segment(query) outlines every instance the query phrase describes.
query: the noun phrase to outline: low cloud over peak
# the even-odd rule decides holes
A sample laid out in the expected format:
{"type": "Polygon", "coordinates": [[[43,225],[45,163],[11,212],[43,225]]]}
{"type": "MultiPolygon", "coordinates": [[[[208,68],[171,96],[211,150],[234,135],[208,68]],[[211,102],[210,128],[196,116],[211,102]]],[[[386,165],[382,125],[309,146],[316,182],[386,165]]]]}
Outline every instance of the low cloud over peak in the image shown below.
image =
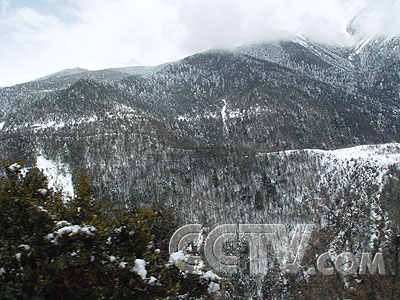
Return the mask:
{"type": "Polygon", "coordinates": [[[400,15],[400,1],[388,0],[375,1],[369,0],[250,0],[245,2],[240,0],[194,0],[190,1],[178,0],[62,0],[58,1],[42,0],[17,2],[1,0],[0,35],[0,86],[11,85],[63,69],[78,66],[89,69],[98,69],[115,66],[133,58],[145,64],[152,65],[178,59],[193,53],[216,47],[227,48],[253,42],[282,39],[301,34],[314,40],[345,45],[351,44],[359,35],[374,34],[400,35],[399,19],[395,16],[400,15]],[[357,30],[357,34],[352,36],[345,31],[349,22],[356,15],[354,26],[357,30]]]}

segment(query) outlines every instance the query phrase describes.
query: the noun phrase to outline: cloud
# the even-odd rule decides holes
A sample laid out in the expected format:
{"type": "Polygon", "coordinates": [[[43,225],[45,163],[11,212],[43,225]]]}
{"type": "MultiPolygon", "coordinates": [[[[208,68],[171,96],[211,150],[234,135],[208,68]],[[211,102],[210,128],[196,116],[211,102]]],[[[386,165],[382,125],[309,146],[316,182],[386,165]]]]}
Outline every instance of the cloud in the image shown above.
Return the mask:
{"type": "Polygon", "coordinates": [[[148,64],[157,64],[178,59],[190,54],[215,47],[232,47],[251,42],[284,38],[299,34],[305,35],[318,41],[347,44],[352,41],[346,33],[346,26],[349,20],[363,10],[359,27],[363,33],[375,32],[399,33],[399,1],[387,0],[378,1],[365,0],[246,0],[154,0],[65,0],[61,1],[43,0],[36,2],[36,6],[29,5],[30,1],[25,1],[26,6],[9,5],[9,1],[1,0],[2,16],[0,23],[0,87],[35,78],[63,69],[77,66],[90,69],[99,69],[117,65],[133,59],[148,64]]]}
{"type": "Polygon", "coordinates": [[[354,18],[354,22],[357,28],[356,36],[364,36],[381,34],[383,33],[390,36],[399,35],[400,33],[400,21],[399,17],[400,13],[400,1],[396,0],[383,0],[377,1],[367,0],[365,5],[362,11],[354,18]]]}
{"type": "Polygon", "coordinates": [[[361,7],[356,1],[350,1],[354,5],[349,5],[349,1],[327,0],[323,1],[314,0],[302,1],[280,0],[248,0],[245,4],[240,0],[193,0],[186,3],[177,5],[181,24],[185,30],[182,39],[182,45],[193,50],[206,47],[238,45],[256,40],[269,40],[287,37],[298,34],[303,34],[321,41],[329,41],[346,42],[345,31],[345,25],[361,7]]]}
{"type": "Polygon", "coordinates": [[[7,11],[7,9],[9,5],[9,1],[5,0],[2,0],[1,3],[1,8],[2,16],[6,16],[5,15],[7,11]]]}
{"type": "Polygon", "coordinates": [[[134,59],[141,61],[147,64],[157,64],[186,55],[175,46],[168,29],[172,30],[176,24],[169,6],[153,0],[141,1],[73,1],[73,6],[68,6],[69,12],[68,18],[51,14],[43,14],[31,8],[23,7],[13,10],[1,21],[0,26],[7,28],[7,34],[3,34],[0,38],[0,85],[7,85],[11,82],[31,79],[66,68],[78,66],[91,69],[101,69],[134,59]]]}

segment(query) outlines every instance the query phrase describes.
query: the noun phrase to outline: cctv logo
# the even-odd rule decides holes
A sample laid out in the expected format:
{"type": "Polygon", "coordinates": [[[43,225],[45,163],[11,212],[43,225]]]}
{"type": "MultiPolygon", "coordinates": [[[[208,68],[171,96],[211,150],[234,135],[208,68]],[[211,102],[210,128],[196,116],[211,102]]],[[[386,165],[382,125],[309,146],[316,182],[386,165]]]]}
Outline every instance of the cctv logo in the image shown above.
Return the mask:
{"type": "MultiPolygon", "coordinates": [[[[301,267],[301,262],[309,242],[312,232],[317,227],[313,224],[297,224],[290,242],[285,226],[281,224],[225,224],[217,227],[208,234],[204,244],[204,255],[211,267],[218,272],[230,274],[236,273],[238,267],[239,257],[232,255],[225,255],[223,246],[230,241],[237,244],[239,240],[247,243],[249,248],[250,275],[267,275],[271,251],[275,254],[282,270],[286,273],[297,273],[301,267]]],[[[339,253],[334,261],[334,267],[327,267],[327,262],[332,261],[330,253],[326,252],[318,257],[316,268],[324,275],[332,275],[336,271],[343,275],[354,275],[358,269],[360,275],[366,274],[367,268],[372,275],[378,270],[380,275],[385,275],[385,267],[382,253],[376,253],[372,261],[370,253],[362,253],[361,260],[359,264],[352,252],[339,253]]],[[[178,229],[173,235],[170,241],[169,250],[171,257],[179,257],[174,262],[179,268],[189,273],[198,273],[201,256],[182,254],[197,241],[201,240],[202,224],[189,224],[178,229]],[[178,252],[182,255],[174,255],[178,252]]],[[[311,275],[316,274],[316,269],[312,267],[307,271],[311,275]]]]}
{"type": "MultiPolygon", "coordinates": [[[[236,273],[239,260],[237,256],[229,255],[225,254],[223,248],[225,243],[243,241],[248,242],[249,248],[250,275],[265,275],[268,270],[268,258],[271,247],[274,252],[283,271],[290,273],[294,273],[300,271],[300,264],[303,257],[315,225],[313,224],[305,224],[297,225],[290,242],[284,225],[280,224],[225,224],[214,228],[208,235],[205,241],[204,248],[204,255],[211,267],[216,271],[231,274],[236,273]]],[[[180,251],[185,252],[189,245],[200,238],[202,225],[198,224],[189,224],[178,229],[173,235],[170,241],[169,248],[169,252],[171,256],[180,251]]],[[[201,257],[192,255],[185,255],[185,260],[180,260],[177,266],[184,271],[195,274],[198,270],[198,262],[201,261],[201,257]]]]}

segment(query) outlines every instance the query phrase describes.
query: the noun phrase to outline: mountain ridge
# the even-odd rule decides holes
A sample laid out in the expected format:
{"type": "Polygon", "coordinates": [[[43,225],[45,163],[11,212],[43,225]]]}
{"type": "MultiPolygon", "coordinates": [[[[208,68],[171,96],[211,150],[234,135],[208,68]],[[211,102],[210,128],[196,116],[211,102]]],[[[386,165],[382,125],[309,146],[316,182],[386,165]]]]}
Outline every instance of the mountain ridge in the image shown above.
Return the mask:
{"type": "MultiPolygon", "coordinates": [[[[323,242],[324,251],[338,252],[348,250],[346,243],[358,246],[353,253],[360,255],[360,248],[375,254],[381,245],[390,242],[390,228],[394,221],[391,213],[399,207],[396,201],[386,202],[397,195],[400,178],[400,55],[399,40],[377,38],[351,50],[315,43],[305,39],[265,43],[228,50],[211,50],[154,68],[113,69],[49,78],[0,90],[0,159],[25,160],[27,168],[37,164],[49,178],[50,185],[68,197],[79,171],[87,171],[99,201],[127,206],[142,207],[154,201],[170,207],[182,224],[202,224],[205,230],[223,224],[285,224],[291,233],[297,224],[316,224],[331,233],[323,242]]],[[[246,284],[240,293],[253,295],[256,288],[246,284]]],[[[240,297],[235,289],[233,299],[249,299],[240,297]]]]}
{"type": "MultiPolygon", "coordinates": [[[[93,168],[91,175],[102,177],[94,183],[106,199],[113,194],[100,187],[110,185],[118,186],[118,198],[129,202],[140,176],[136,173],[128,174],[133,166],[140,165],[139,173],[155,166],[153,160],[184,155],[190,160],[191,155],[217,153],[233,154],[241,164],[246,162],[238,153],[248,153],[251,157],[254,153],[313,148],[334,149],[363,144],[377,144],[400,141],[400,95],[395,95],[398,88],[396,78],[387,84],[389,91],[376,88],[377,77],[392,78],[396,73],[399,56],[398,39],[371,40],[360,49],[353,49],[357,54],[350,60],[351,51],[335,46],[318,44],[302,38],[296,40],[264,43],[227,50],[212,49],[175,62],[152,68],[133,67],[124,73],[116,69],[88,72],[78,69],[76,74],[41,80],[34,83],[37,89],[30,88],[32,83],[0,90],[0,101],[4,104],[1,119],[2,127],[0,131],[2,159],[18,154],[29,159],[29,153],[42,153],[52,160],[67,164],[72,171],[76,167],[93,168]],[[114,159],[124,175],[118,181],[104,165],[98,165],[114,159]],[[151,167],[134,160],[150,160],[151,167]],[[117,154],[127,157],[123,159],[116,158],[117,154]],[[379,61],[384,58],[380,64],[367,62],[379,61]],[[13,99],[13,92],[19,96],[13,99]]],[[[166,173],[172,172],[172,166],[164,165],[166,173]]],[[[141,188],[147,191],[146,182],[141,188]]]]}

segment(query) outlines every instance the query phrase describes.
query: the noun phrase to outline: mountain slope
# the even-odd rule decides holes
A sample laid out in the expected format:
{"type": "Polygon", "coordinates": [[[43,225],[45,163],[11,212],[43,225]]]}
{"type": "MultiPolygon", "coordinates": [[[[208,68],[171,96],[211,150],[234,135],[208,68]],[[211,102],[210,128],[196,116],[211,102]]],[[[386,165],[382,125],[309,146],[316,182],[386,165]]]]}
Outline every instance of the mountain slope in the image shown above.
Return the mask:
{"type": "Polygon", "coordinates": [[[138,67],[96,71],[68,70],[31,82],[12,87],[0,89],[0,159],[25,159],[28,167],[36,163],[50,178],[50,186],[63,190],[66,198],[76,180],[76,171],[86,170],[101,201],[122,202],[126,205],[142,206],[151,201],[159,201],[172,208],[183,224],[194,223],[204,225],[206,230],[221,224],[285,224],[292,234],[296,224],[314,223],[331,232],[329,239],[324,240],[323,251],[337,252],[348,249],[347,244],[356,245],[355,254],[363,251],[375,253],[381,245],[390,242],[391,210],[396,210],[396,199],[388,207],[387,198],[395,198],[400,175],[400,151],[399,38],[377,38],[363,40],[352,49],[320,44],[301,38],[292,40],[245,46],[231,50],[211,50],[191,56],[179,61],[152,68],[138,67]]]}
{"type": "MultiPolygon", "coordinates": [[[[223,164],[246,165],[245,155],[257,161],[250,168],[263,169],[255,157],[257,153],[270,151],[309,148],[332,149],[351,145],[384,143],[400,140],[400,102],[395,93],[399,87],[395,79],[400,51],[396,46],[398,39],[372,40],[353,49],[347,49],[336,46],[318,44],[302,38],[293,40],[246,46],[232,50],[212,50],[155,68],[116,69],[92,72],[81,69],[63,72],[29,83],[0,90],[4,109],[0,134],[1,142],[1,157],[17,156],[28,157],[33,152],[67,165],[71,169],[88,168],[100,193],[105,198],[116,197],[124,201],[164,197],[158,192],[153,192],[159,184],[170,190],[172,174],[178,173],[176,186],[192,186],[192,170],[198,168],[201,174],[196,184],[212,195],[212,188],[207,187],[205,176],[213,166],[201,162],[209,157],[228,157],[223,164]],[[387,84],[388,89],[378,90],[376,81],[365,78],[384,78],[382,85],[387,84]],[[197,161],[200,156],[200,161],[188,169],[192,160],[197,161]],[[115,186],[115,191],[107,191],[106,186],[115,186]],[[175,163],[175,159],[185,159],[184,163],[175,163]],[[22,97],[10,96],[14,92],[22,97]]],[[[221,184],[226,188],[214,197],[218,199],[240,197],[229,193],[234,182],[230,179],[221,184]]],[[[205,197],[181,190],[180,199],[187,193],[195,202],[205,197]]],[[[227,170],[226,174],[235,174],[236,170],[227,170]]],[[[166,192],[168,201],[172,201],[172,196],[166,192]]],[[[221,172],[214,168],[217,178],[221,172]]],[[[305,161],[311,159],[307,153],[305,161]]]]}

